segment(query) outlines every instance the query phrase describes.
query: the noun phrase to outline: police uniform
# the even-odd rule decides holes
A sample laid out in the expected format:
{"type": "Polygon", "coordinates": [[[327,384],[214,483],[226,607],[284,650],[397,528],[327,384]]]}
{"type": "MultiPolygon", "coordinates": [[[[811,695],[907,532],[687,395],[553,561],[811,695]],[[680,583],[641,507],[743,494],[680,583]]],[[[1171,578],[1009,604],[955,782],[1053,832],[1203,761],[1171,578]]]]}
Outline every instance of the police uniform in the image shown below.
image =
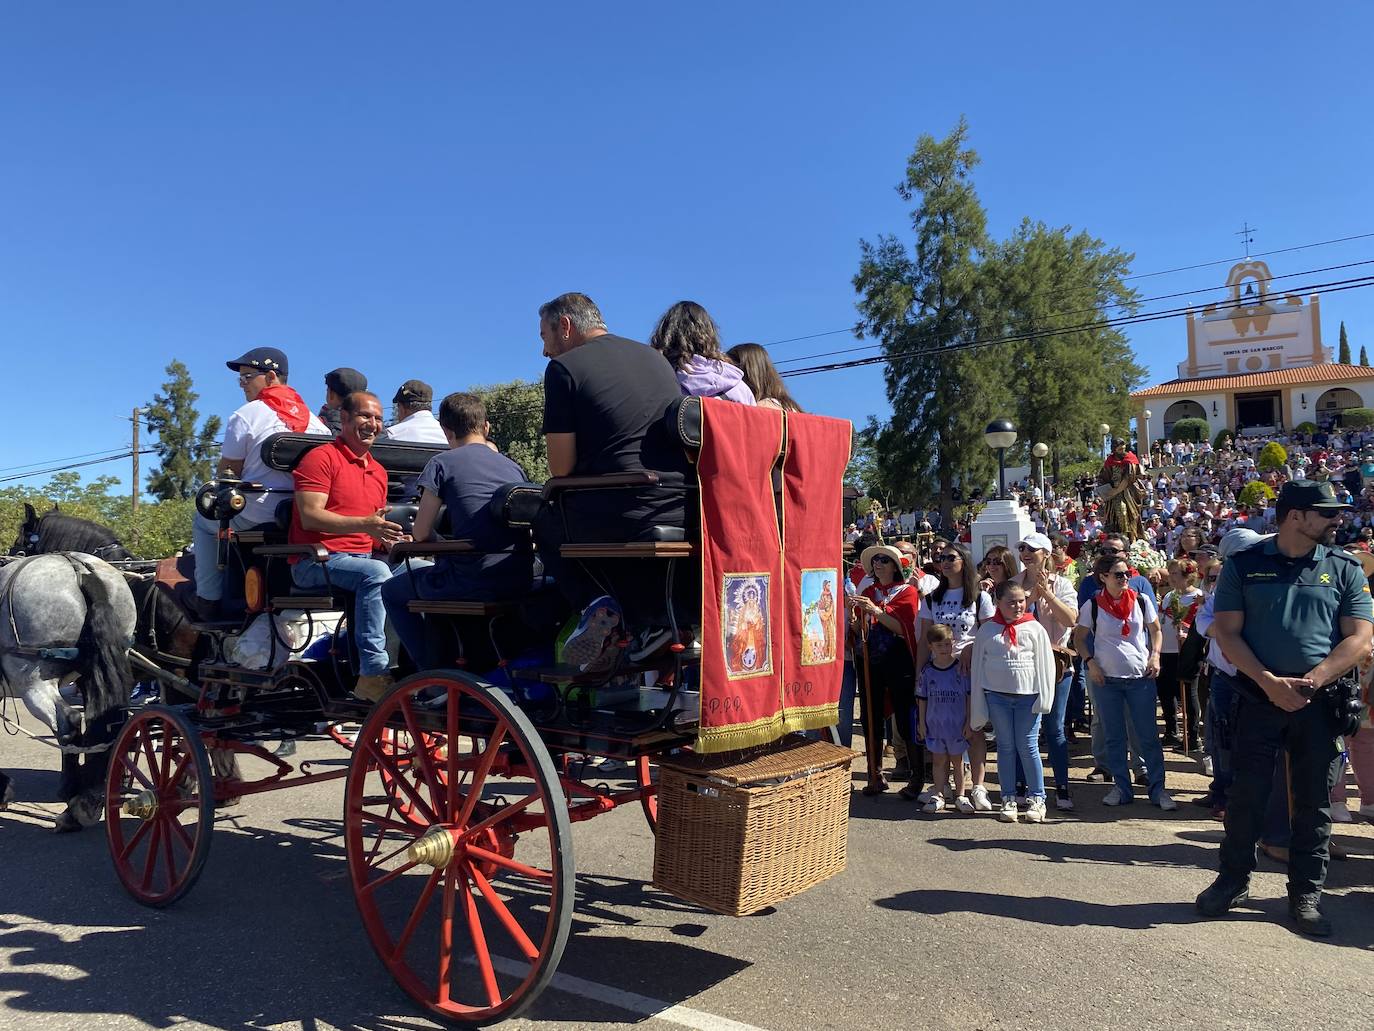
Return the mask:
{"type": "MultiPolygon", "coordinates": [[[[1273,784],[1276,760],[1286,745],[1292,799],[1288,883],[1290,901],[1320,893],[1329,861],[1330,793],[1339,769],[1339,725],[1327,686],[1296,712],[1280,710],[1251,678],[1239,672],[1233,724],[1232,782],[1227,805],[1218,884],[1242,893],[1256,864],[1255,854],[1273,784]]],[[[1272,538],[1232,555],[1223,567],[1214,597],[1214,612],[1243,612],[1242,637],[1264,668],[1279,677],[1304,677],[1336,648],[1343,638],[1340,620],[1349,617],[1374,622],[1369,586],[1359,562],[1350,554],[1318,544],[1306,555],[1287,557],[1272,538]]],[[[1287,508],[1344,510],[1330,484],[1298,480],[1285,485],[1280,501],[1287,508]]]]}

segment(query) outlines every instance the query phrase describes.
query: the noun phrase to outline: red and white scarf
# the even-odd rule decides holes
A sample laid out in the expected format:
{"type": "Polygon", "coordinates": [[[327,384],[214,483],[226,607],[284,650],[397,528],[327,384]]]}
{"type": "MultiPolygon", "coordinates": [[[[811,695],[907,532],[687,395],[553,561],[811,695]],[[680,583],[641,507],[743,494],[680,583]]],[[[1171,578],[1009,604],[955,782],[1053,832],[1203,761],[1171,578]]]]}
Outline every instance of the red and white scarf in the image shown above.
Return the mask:
{"type": "Polygon", "coordinates": [[[1137,591],[1127,586],[1119,597],[1113,598],[1105,587],[1097,596],[1099,608],[1115,618],[1121,619],[1121,634],[1122,638],[1130,636],[1130,618],[1136,607],[1137,601],[1137,591]]]}
{"type": "Polygon", "coordinates": [[[263,388],[256,399],[264,402],[281,420],[291,433],[303,433],[309,424],[309,411],[300,395],[292,388],[283,384],[263,388]]]}
{"type": "Polygon", "coordinates": [[[993,621],[1004,627],[1002,635],[1010,647],[1016,647],[1017,641],[1016,626],[1025,623],[1035,621],[1035,617],[1029,613],[1025,613],[1013,621],[1008,622],[999,610],[994,613],[993,621]]]}

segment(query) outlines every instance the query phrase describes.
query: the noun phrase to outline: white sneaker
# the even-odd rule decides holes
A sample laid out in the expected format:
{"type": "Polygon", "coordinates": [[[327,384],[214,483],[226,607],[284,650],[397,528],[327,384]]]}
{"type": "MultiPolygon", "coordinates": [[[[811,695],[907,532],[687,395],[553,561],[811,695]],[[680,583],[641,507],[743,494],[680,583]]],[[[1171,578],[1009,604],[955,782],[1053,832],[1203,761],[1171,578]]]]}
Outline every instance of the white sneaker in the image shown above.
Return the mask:
{"type": "Polygon", "coordinates": [[[1178,805],[1167,791],[1161,791],[1156,803],[1162,811],[1169,812],[1177,811],[1178,805]]]}
{"type": "Polygon", "coordinates": [[[1350,812],[1344,803],[1334,803],[1331,808],[1331,819],[1333,823],[1340,823],[1347,824],[1353,822],[1353,818],[1350,812]]]}
{"type": "Polygon", "coordinates": [[[969,797],[976,812],[991,812],[993,807],[988,795],[986,787],[982,785],[977,785],[969,792],[969,797]]]}
{"type": "Polygon", "coordinates": [[[1024,814],[1025,821],[1031,823],[1043,823],[1046,813],[1046,803],[1044,798],[1034,798],[1029,801],[1028,807],[1024,814]]]}
{"type": "Polygon", "coordinates": [[[945,808],[945,801],[942,795],[936,794],[927,801],[923,808],[923,812],[932,814],[942,812],[945,808]]]}
{"type": "Polygon", "coordinates": [[[1107,806],[1118,806],[1124,804],[1125,800],[1123,795],[1118,787],[1113,786],[1103,798],[1103,804],[1107,806]]]}
{"type": "Polygon", "coordinates": [[[1200,759],[1202,774],[1207,777],[1212,777],[1214,774],[1214,769],[1212,757],[1204,754],[1200,759]]]}
{"type": "Polygon", "coordinates": [[[961,814],[971,814],[975,812],[974,806],[967,795],[960,795],[955,801],[955,806],[961,814]]]}
{"type": "Polygon", "coordinates": [[[917,795],[917,801],[923,805],[928,804],[936,797],[935,792],[924,790],[917,795]]]}
{"type": "Polygon", "coordinates": [[[997,816],[998,822],[1009,823],[1016,823],[1020,814],[1014,798],[1005,800],[1002,804],[997,816]]]}

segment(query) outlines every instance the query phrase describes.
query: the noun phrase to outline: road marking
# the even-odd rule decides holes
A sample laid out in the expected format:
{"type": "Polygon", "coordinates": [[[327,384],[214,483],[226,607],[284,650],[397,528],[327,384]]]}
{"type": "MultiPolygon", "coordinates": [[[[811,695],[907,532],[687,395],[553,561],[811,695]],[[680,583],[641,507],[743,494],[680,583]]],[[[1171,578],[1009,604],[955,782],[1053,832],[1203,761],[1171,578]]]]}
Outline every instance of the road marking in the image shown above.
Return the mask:
{"type": "MultiPolygon", "coordinates": [[[[758,1027],[681,1005],[675,1004],[563,973],[555,973],[549,986],[562,992],[605,1003],[632,1013],[676,1024],[699,1031],[764,1031],[758,1027]]],[[[500,956],[492,956],[493,966],[505,973],[520,977],[529,971],[528,965],[500,956]]]]}

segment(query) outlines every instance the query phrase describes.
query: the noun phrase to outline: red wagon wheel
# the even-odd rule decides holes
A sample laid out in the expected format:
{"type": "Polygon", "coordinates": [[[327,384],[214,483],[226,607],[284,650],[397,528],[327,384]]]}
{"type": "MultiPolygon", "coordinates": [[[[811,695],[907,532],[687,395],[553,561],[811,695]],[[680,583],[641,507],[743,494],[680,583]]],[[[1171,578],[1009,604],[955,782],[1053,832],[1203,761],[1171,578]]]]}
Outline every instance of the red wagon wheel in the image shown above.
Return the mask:
{"type": "Polygon", "coordinates": [[[213,781],[208,757],[199,733],[179,711],[155,705],[138,711],[123,727],[112,749],[106,788],[106,832],[116,874],[136,901],[152,907],[165,907],[181,897],[194,885],[208,856],[214,815],[213,781]]]}
{"type": "Polygon", "coordinates": [[[344,818],[347,861],[357,904],[372,945],[399,985],[415,1000],[446,1021],[482,1025],[515,1016],[531,1004],[553,976],[570,930],[574,891],[572,841],[566,803],[551,757],[527,717],[502,691],[464,673],[423,673],[401,682],[377,704],[359,734],[347,782],[344,818]]]}

